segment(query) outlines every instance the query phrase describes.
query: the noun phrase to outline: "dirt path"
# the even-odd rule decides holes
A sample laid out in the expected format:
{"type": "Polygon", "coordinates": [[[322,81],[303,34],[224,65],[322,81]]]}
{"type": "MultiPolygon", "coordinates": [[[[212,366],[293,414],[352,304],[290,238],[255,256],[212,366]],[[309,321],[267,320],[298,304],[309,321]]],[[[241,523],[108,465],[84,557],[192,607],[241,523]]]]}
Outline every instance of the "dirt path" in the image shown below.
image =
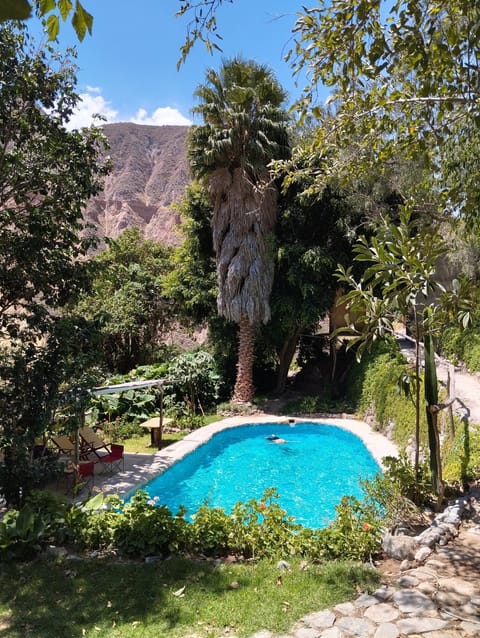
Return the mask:
{"type": "MultiPolygon", "coordinates": [[[[437,361],[437,375],[440,382],[446,387],[450,376],[451,392],[451,396],[455,396],[458,400],[453,405],[454,410],[460,417],[467,415],[470,424],[480,425],[480,375],[476,374],[471,374],[460,369],[445,361],[437,361]]],[[[414,351],[413,343],[402,338],[399,343],[402,352],[410,361],[413,357],[414,351]]]]}

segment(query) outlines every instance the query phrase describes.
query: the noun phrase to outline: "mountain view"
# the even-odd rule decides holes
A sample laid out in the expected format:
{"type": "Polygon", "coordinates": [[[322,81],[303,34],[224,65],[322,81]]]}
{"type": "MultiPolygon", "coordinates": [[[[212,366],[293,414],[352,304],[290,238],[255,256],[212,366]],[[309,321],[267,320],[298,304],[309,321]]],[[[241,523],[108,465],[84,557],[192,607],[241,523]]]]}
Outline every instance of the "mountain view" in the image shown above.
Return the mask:
{"type": "Polygon", "coordinates": [[[86,211],[86,219],[96,227],[100,236],[117,238],[127,227],[136,226],[142,230],[145,237],[169,245],[176,245],[181,242],[177,231],[180,221],[179,215],[174,209],[174,203],[181,198],[184,188],[190,181],[185,152],[185,141],[188,130],[188,126],[151,126],[128,123],[105,124],[104,132],[109,142],[113,169],[111,173],[106,179],[103,193],[90,201],[86,211]]]}

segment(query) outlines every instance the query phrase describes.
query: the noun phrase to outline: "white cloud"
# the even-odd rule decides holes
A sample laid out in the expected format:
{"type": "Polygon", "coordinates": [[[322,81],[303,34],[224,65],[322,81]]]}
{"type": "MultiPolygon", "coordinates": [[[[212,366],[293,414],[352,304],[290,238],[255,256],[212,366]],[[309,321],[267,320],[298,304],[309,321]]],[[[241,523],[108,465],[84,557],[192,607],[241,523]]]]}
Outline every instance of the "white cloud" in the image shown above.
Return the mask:
{"type": "Polygon", "coordinates": [[[79,94],[80,100],[68,124],[68,129],[77,129],[94,124],[102,127],[103,123],[121,122],[127,121],[139,124],[160,126],[167,125],[191,125],[192,123],[189,119],[183,116],[178,109],[169,106],[156,108],[150,116],[145,108],[139,108],[134,116],[129,115],[125,116],[119,114],[119,111],[113,108],[110,102],[103,97],[101,89],[97,87],[87,86],[86,91],[79,94]],[[102,118],[94,118],[99,114],[102,118]]]}
{"type": "MultiPolygon", "coordinates": [[[[79,93],[80,101],[69,121],[68,129],[76,129],[94,124],[101,126],[106,122],[113,122],[118,121],[118,112],[110,106],[110,103],[104,99],[103,95],[93,95],[90,93],[79,93]],[[100,115],[105,119],[95,119],[94,115],[100,115]]],[[[91,90],[94,87],[87,87],[91,90]]]]}
{"type": "Polygon", "coordinates": [[[183,116],[177,109],[168,106],[166,107],[159,107],[149,116],[147,111],[142,108],[139,109],[134,117],[130,118],[131,123],[144,124],[161,126],[166,125],[186,125],[188,126],[192,124],[191,120],[183,116]]]}

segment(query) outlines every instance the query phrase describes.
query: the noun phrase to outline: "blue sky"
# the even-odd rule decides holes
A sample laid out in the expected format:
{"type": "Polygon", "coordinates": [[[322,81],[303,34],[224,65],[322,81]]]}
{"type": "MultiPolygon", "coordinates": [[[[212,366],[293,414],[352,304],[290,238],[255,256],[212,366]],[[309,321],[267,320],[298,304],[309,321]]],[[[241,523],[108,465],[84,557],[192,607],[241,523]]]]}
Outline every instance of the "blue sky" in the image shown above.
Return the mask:
{"type": "MultiPolygon", "coordinates": [[[[208,67],[218,68],[223,57],[229,58],[239,54],[270,66],[292,101],[300,94],[300,87],[296,87],[289,66],[283,59],[291,44],[291,31],[302,3],[296,0],[234,0],[233,4],[226,3],[217,14],[222,41],[223,54],[210,55],[199,42],[178,72],[176,68],[180,47],[184,40],[188,21],[187,17],[177,18],[174,13],[179,3],[175,0],[83,0],[83,4],[94,16],[93,34],[79,44],[68,24],[61,28],[59,39],[61,49],[74,44],[77,50],[78,86],[83,102],[72,123],[78,126],[90,123],[92,112],[100,112],[110,121],[133,121],[146,124],[187,124],[193,118],[190,111],[194,103],[193,91],[202,82],[208,67]]],[[[30,25],[32,33],[39,32],[33,20],[30,25]]]]}

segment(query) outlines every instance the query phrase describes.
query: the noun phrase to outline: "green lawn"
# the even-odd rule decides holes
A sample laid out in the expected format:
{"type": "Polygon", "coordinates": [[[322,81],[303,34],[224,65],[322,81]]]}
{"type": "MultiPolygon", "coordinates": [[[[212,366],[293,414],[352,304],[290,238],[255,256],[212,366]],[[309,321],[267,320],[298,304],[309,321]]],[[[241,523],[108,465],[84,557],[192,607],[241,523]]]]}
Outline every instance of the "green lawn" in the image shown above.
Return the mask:
{"type": "MultiPolygon", "coordinates": [[[[145,434],[137,437],[133,437],[122,442],[125,448],[125,452],[130,453],[155,453],[158,449],[154,447],[152,448],[150,444],[151,442],[150,435],[148,432],[145,434]]],[[[163,434],[162,447],[166,447],[174,442],[183,438],[188,434],[189,430],[182,430],[178,432],[166,432],[163,434]]],[[[216,415],[207,415],[205,418],[205,425],[221,420],[223,417],[216,415]]]]}
{"type": "Polygon", "coordinates": [[[370,590],[376,587],[379,578],[374,571],[363,566],[344,563],[333,563],[300,569],[298,562],[293,562],[291,571],[279,571],[274,563],[267,562],[225,565],[215,568],[209,563],[174,558],[154,564],[122,563],[110,559],[55,562],[44,559],[22,564],[0,564],[0,637],[71,638],[91,637],[102,638],[177,638],[194,635],[199,638],[213,638],[230,633],[243,638],[263,628],[276,632],[284,632],[303,615],[351,598],[358,589],[370,590]]]}

